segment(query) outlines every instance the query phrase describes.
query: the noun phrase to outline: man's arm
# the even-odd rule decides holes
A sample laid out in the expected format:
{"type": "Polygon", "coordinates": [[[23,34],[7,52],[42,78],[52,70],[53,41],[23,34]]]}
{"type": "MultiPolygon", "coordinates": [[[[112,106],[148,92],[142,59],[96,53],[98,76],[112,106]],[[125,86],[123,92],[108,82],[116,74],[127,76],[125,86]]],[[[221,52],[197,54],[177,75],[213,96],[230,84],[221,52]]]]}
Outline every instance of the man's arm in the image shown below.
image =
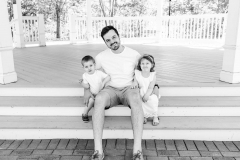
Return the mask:
{"type": "Polygon", "coordinates": [[[133,82],[131,86],[131,89],[137,88],[138,87],[138,83],[135,76],[134,75],[134,79],[133,82]]]}

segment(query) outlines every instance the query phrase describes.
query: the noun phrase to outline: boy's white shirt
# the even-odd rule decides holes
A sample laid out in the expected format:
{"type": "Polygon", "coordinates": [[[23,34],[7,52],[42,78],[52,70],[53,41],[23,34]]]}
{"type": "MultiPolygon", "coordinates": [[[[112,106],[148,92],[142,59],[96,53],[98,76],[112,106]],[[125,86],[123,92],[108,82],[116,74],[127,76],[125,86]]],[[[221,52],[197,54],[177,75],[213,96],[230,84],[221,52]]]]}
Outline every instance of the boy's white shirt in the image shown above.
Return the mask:
{"type": "Polygon", "coordinates": [[[88,83],[90,85],[90,89],[91,93],[96,95],[102,88],[103,87],[103,83],[102,83],[105,77],[106,78],[108,75],[103,72],[99,70],[94,70],[96,71],[92,74],[84,73],[82,77],[83,79],[83,83],[88,83]]]}
{"type": "Polygon", "coordinates": [[[122,53],[117,54],[113,53],[110,49],[108,49],[98,54],[95,59],[96,63],[96,69],[100,69],[101,68],[111,77],[111,81],[109,83],[110,86],[118,88],[129,86],[132,84],[134,76],[134,70],[137,63],[141,55],[136,51],[130,48],[126,47],[125,47],[122,53]]]}

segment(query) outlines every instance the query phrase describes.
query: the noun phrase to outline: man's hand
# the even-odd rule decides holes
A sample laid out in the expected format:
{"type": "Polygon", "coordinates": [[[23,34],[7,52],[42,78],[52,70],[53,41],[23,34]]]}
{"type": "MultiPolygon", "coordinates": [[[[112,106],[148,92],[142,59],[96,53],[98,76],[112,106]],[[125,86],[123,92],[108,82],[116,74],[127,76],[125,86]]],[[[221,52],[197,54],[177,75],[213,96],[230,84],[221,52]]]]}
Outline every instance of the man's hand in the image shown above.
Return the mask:
{"type": "Polygon", "coordinates": [[[84,103],[87,107],[88,103],[88,102],[90,98],[90,97],[94,99],[94,97],[90,91],[89,89],[84,89],[84,103]]]}
{"type": "Polygon", "coordinates": [[[143,102],[147,102],[149,98],[149,95],[145,94],[142,99],[143,102]]]}
{"type": "Polygon", "coordinates": [[[134,89],[138,87],[138,83],[135,81],[134,81],[131,86],[131,89],[134,89]]]}

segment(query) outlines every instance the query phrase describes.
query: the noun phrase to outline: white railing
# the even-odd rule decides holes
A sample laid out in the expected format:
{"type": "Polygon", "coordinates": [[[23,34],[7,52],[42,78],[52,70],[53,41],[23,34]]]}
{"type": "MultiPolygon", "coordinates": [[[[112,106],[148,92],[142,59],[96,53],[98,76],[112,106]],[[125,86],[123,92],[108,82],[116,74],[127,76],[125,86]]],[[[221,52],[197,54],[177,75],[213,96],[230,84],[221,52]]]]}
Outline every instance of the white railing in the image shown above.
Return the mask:
{"type": "Polygon", "coordinates": [[[39,27],[38,29],[39,24],[38,24],[39,22],[38,17],[24,16],[22,18],[23,25],[23,29],[24,41],[26,44],[39,42],[39,27]]]}
{"type": "Polygon", "coordinates": [[[156,35],[156,17],[93,17],[92,20],[92,33],[93,39],[96,39],[101,38],[100,35],[102,28],[107,25],[113,25],[118,31],[122,39],[123,38],[146,38],[155,37],[156,35]]]}
{"type": "Polygon", "coordinates": [[[165,39],[187,39],[191,40],[192,39],[213,40],[219,40],[223,39],[225,35],[226,19],[226,14],[215,14],[213,15],[200,15],[184,16],[180,16],[162,17],[160,20],[161,29],[160,32],[160,38],[165,39]]]}
{"type": "Polygon", "coordinates": [[[21,22],[21,24],[18,19],[13,19],[11,22],[12,31],[13,35],[13,41],[15,44],[15,46],[25,46],[27,44],[38,44],[41,46],[45,46],[46,44],[45,37],[44,20],[43,15],[38,15],[40,16],[31,17],[33,16],[23,16],[21,22]],[[21,45],[20,44],[21,42],[21,45]]]}
{"type": "Polygon", "coordinates": [[[76,18],[76,23],[75,21],[76,25],[76,39],[79,40],[85,40],[87,39],[87,35],[86,34],[87,28],[86,19],[84,18],[76,18]]]}
{"type": "Polygon", "coordinates": [[[132,39],[138,39],[151,38],[157,40],[163,40],[167,39],[172,40],[191,40],[195,39],[200,40],[210,40],[215,41],[224,40],[226,24],[226,14],[215,14],[213,15],[203,15],[181,16],[163,16],[159,19],[156,17],[92,17],[91,20],[92,29],[90,34],[87,34],[87,27],[86,18],[80,18],[75,16],[75,22],[74,20],[75,27],[69,27],[75,29],[75,32],[69,31],[72,33],[77,33],[72,37],[76,37],[75,41],[84,40],[90,40],[88,39],[96,40],[101,38],[100,36],[101,30],[104,26],[109,25],[113,25],[118,31],[121,37],[121,38],[132,39]],[[87,37],[88,35],[92,38],[87,37]]]}

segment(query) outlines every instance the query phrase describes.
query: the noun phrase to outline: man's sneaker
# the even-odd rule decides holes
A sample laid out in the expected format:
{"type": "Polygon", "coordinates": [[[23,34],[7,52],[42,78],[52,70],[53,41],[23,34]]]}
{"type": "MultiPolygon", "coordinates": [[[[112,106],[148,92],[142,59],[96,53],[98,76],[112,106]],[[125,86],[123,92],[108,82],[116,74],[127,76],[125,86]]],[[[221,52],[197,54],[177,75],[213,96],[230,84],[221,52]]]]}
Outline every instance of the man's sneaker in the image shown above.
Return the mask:
{"type": "Polygon", "coordinates": [[[133,154],[133,156],[132,160],[144,160],[143,157],[142,152],[138,150],[137,153],[133,154]]]}
{"type": "Polygon", "coordinates": [[[99,155],[99,151],[97,149],[92,156],[91,159],[92,160],[103,160],[104,158],[104,153],[100,154],[99,155]]]}

